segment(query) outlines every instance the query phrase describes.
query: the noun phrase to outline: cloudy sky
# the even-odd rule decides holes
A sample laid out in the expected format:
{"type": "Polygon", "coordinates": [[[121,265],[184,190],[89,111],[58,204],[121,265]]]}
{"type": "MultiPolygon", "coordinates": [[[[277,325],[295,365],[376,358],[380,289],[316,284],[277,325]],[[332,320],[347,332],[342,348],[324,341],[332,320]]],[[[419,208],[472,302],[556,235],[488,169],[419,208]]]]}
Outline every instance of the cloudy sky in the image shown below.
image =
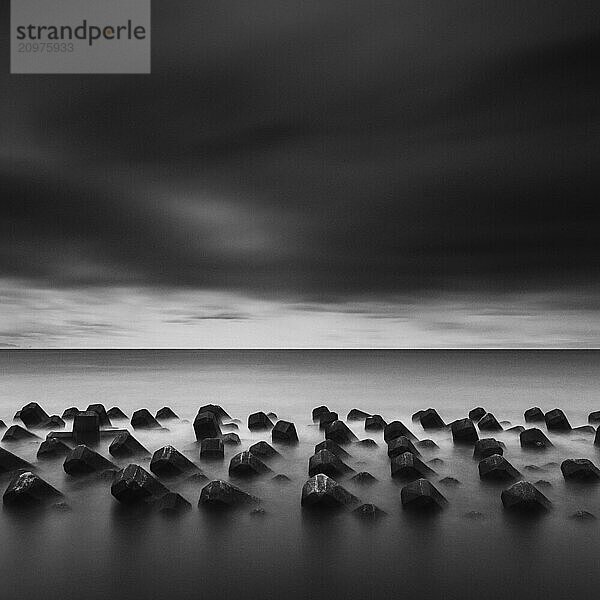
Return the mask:
{"type": "MultiPolygon", "coordinates": [[[[9,75],[8,26],[0,31],[4,68],[0,70],[0,347],[600,347],[599,237],[600,145],[599,12],[593,1],[391,1],[179,0],[153,3],[152,75],[72,76],[9,75]]],[[[8,1],[0,9],[2,22],[9,22],[8,1]]]]}

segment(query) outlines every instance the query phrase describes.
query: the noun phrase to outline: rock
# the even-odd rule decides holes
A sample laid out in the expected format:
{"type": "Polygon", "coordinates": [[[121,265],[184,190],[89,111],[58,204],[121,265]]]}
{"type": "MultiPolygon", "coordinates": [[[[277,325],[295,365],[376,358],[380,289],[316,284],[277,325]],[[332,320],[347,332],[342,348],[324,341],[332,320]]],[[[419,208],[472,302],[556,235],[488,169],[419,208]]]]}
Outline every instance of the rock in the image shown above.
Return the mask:
{"type": "Polygon", "coordinates": [[[212,413],[215,417],[218,423],[222,422],[224,420],[231,420],[230,416],[221,406],[212,404],[202,406],[197,413],[200,414],[204,412],[208,412],[212,413]]]}
{"type": "Polygon", "coordinates": [[[199,412],[195,418],[193,425],[197,441],[201,441],[202,439],[209,438],[221,437],[222,434],[217,416],[212,411],[206,411],[202,412],[199,412]]]}
{"type": "Polygon", "coordinates": [[[564,412],[560,409],[557,408],[550,411],[545,414],[545,418],[546,426],[549,431],[571,431],[571,426],[564,412]]]}
{"type": "Polygon", "coordinates": [[[406,452],[396,456],[391,461],[391,477],[396,478],[405,479],[409,480],[426,477],[435,474],[435,471],[429,467],[411,452],[406,452]]]}
{"type": "Polygon", "coordinates": [[[337,420],[328,425],[325,430],[325,435],[326,439],[330,439],[341,445],[348,444],[354,442],[358,439],[344,422],[337,420]]]}
{"type": "Polygon", "coordinates": [[[416,456],[420,456],[420,452],[416,449],[412,442],[405,436],[400,436],[400,437],[392,439],[388,445],[388,457],[393,458],[397,456],[406,452],[410,452],[416,456]]]}
{"type": "Polygon", "coordinates": [[[551,447],[553,445],[543,432],[537,428],[525,429],[520,434],[520,441],[521,447],[531,449],[545,449],[551,447]]]}
{"type": "Polygon", "coordinates": [[[596,520],[596,516],[587,511],[583,510],[579,510],[569,516],[569,519],[580,521],[592,521],[596,520]]]}
{"type": "Polygon", "coordinates": [[[73,420],[74,416],[81,411],[76,407],[71,407],[66,409],[65,409],[62,414],[62,419],[66,421],[67,420],[73,420]]]}
{"type": "Polygon", "coordinates": [[[16,473],[10,482],[3,496],[3,501],[6,506],[28,507],[47,503],[59,497],[62,497],[62,493],[30,471],[16,473]]]}
{"type": "Polygon", "coordinates": [[[339,458],[342,459],[351,457],[349,456],[351,455],[338,444],[332,440],[327,439],[315,446],[315,453],[316,453],[322,450],[327,450],[331,452],[339,458]]]}
{"type": "Polygon", "coordinates": [[[271,469],[257,457],[247,450],[232,457],[229,466],[229,475],[236,477],[250,477],[260,475],[266,473],[271,472],[271,469]]]}
{"type": "Polygon", "coordinates": [[[111,494],[120,502],[127,504],[151,503],[157,500],[169,492],[165,486],[143,468],[134,464],[129,464],[125,468],[118,471],[112,482],[111,489],[111,494]]]}
{"type": "Polygon", "coordinates": [[[107,416],[112,420],[128,420],[128,419],[127,415],[119,408],[117,407],[113,407],[107,411],[107,416]]]}
{"type": "Polygon", "coordinates": [[[591,424],[599,424],[600,422],[600,411],[595,411],[588,414],[588,422],[591,424]]]}
{"type": "Polygon", "coordinates": [[[205,474],[200,471],[193,473],[188,477],[184,480],[187,482],[191,484],[200,484],[204,485],[208,478],[205,474]]]}
{"type": "Polygon", "coordinates": [[[334,478],[339,477],[353,470],[344,463],[335,455],[331,452],[327,450],[321,450],[309,458],[309,468],[308,472],[311,477],[319,473],[322,473],[334,478]]]}
{"type": "Polygon", "coordinates": [[[365,412],[358,409],[354,409],[350,410],[347,416],[347,420],[350,421],[363,421],[363,422],[370,416],[372,416],[370,414],[365,412]]]}
{"type": "Polygon", "coordinates": [[[31,402],[24,406],[20,411],[19,417],[27,428],[36,428],[49,419],[49,415],[45,412],[37,402],[31,402]]]}
{"type": "Polygon", "coordinates": [[[469,511],[462,516],[465,518],[471,520],[485,520],[486,518],[485,514],[478,511],[469,511]]]}
{"type": "Polygon", "coordinates": [[[502,492],[501,497],[502,503],[505,509],[516,512],[529,513],[545,512],[551,509],[551,503],[531,482],[519,481],[502,492]]]}
{"type": "Polygon", "coordinates": [[[51,505],[51,508],[57,511],[62,512],[67,512],[71,511],[71,507],[66,502],[62,501],[58,502],[51,505]]]}
{"type": "Polygon", "coordinates": [[[503,448],[497,440],[493,438],[484,438],[479,440],[475,443],[473,457],[474,458],[479,460],[490,456],[496,454],[503,455],[503,448]]]}
{"type": "Polygon", "coordinates": [[[281,484],[286,484],[290,482],[291,482],[290,478],[284,474],[276,474],[272,479],[273,482],[281,484]]]}
{"type": "Polygon", "coordinates": [[[431,511],[437,511],[443,509],[447,505],[447,501],[443,495],[426,479],[417,479],[401,489],[401,501],[404,509],[409,509],[431,511]]]}
{"type": "Polygon", "coordinates": [[[594,439],[594,445],[596,446],[600,446],[600,426],[596,431],[596,433],[594,439]]]}
{"type": "Polygon", "coordinates": [[[96,411],[88,411],[84,412],[81,412],[75,415],[73,423],[73,441],[77,444],[81,444],[90,446],[97,445],[100,440],[100,417],[96,411]]]}
{"type": "Polygon", "coordinates": [[[443,460],[439,458],[433,458],[432,460],[428,461],[428,463],[429,465],[438,466],[445,464],[443,460]]]}
{"type": "Polygon", "coordinates": [[[524,470],[526,470],[532,472],[542,472],[546,470],[534,464],[528,464],[530,465],[525,465],[524,470]]]}
{"type": "Polygon", "coordinates": [[[264,508],[255,508],[250,511],[250,516],[255,517],[263,517],[267,514],[264,508]]]}
{"type": "Polygon", "coordinates": [[[545,420],[543,411],[538,407],[534,407],[527,409],[524,413],[525,422],[529,423],[530,422],[544,422],[545,420]]]}
{"type": "Polygon", "coordinates": [[[16,412],[13,417],[13,420],[20,420],[20,416],[21,412],[20,410],[16,412]]]}
{"type": "Polygon", "coordinates": [[[83,475],[108,469],[114,469],[118,468],[113,463],[85,445],[79,445],[72,449],[67,456],[63,464],[64,469],[67,474],[75,476],[83,475]]]}
{"type": "Polygon", "coordinates": [[[418,410],[417,412],[413,413],[413,415],[411,416],[411,420],[414,424],[416,422],[420,422],[420,418],[424,411],[422,410],[418,410]]]}
{"type": "Polygon", "coordinates": [[[6,425],[3,420],[0,419],[0,429],[6,429],[6,425]]]}
{"type": "Polygon", "coordinates": [[[385,429],[386,423],[384,419],[383,419],[381,415],[373,415],[366,418],[365,423],[365,430],[370,431],[381,431],[385,429]]]}
{"type": "MultiPolygon", "coordinates": [[[[240,445],[241,441],[239,435],[235,433],[228,433],[223,435],[222,440],[225,445],[240,445]]],[[[209,439],[211,438],[206,438],[209,439]]]]}
{"type": "Polygon", "coordinates": [[[242,505],[258,502],[258,499],[245,492],[239,488],[221,480],[210,481],[202,490],[199,499],[199,505],[206,508],[223,509],[227,509],[242,505]]]}
{"type": "Polygon", "coordinates": [[[7,473],[18,470],[24,470],[29,471],[33,469],[32,465],[28,462],[13,454],[5,449],[0,447],[0,473],[7,473]]]}
{"type": "Polygon", "coordinates": [[[468,418],[476,422],[480,420],[486,413],[485,409],[481,407],[477,407],[473,409],[468,413],[468,418]]]}
{"type": "Polygon", "coordinates": [[[594,435],[596,430],[592,426],[588,425],[583,425],[585,426],[580,426],[573,428],[574,433],[575,432],[591,434],[594,435]]]}
{"type": "Polygon", "coordinates": [[[433,440],[429,439],[426,439],[415,442],[415,446],[417,448],[429,450],[435,450],[439,449],[439,447],[433,440]]]}
{"type": "Polygon", "coordinates": [[[149,456],[150,454],[148,450],[129,432],[125,431],[116,436],[111,443],[108,450],[111,455],[117,458],[128,458],[136,456],[149,456]]]}
{"type": "Polygon", "coordinates": [[[131,421],[131,425],[134,430],[155,429],[160,429],[161,425],[155,418],[146,408],[137,410],[132,414],[131,421]]]}
{"type": "Polygon", "coordinates": [[[479,475],[482,480],[501,481],[520,479],[520,474],[502,455],[494,454],[480,461],[478,467],[479,475]]]}
{"type": "MultiPolygon", "coordinates": [[[[163,407],[157,411],[156,416],[155,415],[156,420],[179,420],[178,415],[169,407],[163,407]]],[[[187,504],[191,507],[191,505],[187,504]]]]}
{"type": "Polygon", "coordinates": [[[268,418],[273,422],[276,422],[278,419],[277,414],[273,412],[268,412],[270,413],[267,413],[268,418]]]}
{"type": "Polygon", "coordinates": [[[263,459],[271,458],[280,454],[269,444],[265,441],[260,441],[250,446],[249,450],[253,455],[263,459]]]}
{"type": "Polygon", "coordinates": [[[200,457],[204,459],[224,459],[224,445],[223,441],[219,438],[204,438],[201,442],[200,457]]]}
{"type": "Polygon", "coordinates": [[[298,438],[295,426],[290,422],[280,420],[276,423],[271,432],[273,442],[293,444],[298,443],[298,438]]]}
{"type": "Polygon", "coordinates": [[[373,439],[367,438],[363,439],[356,442],[355,445],[363,447],[369,449],[373,449],[378,447],[378,444],[373,439]]]}
{"type": "Polygon", "coordinates": [[[70,452],[70,448],[63,442],[59,439],[54,438],[50,438],[43,441],[37,451],[37,456],[38,460],[51,459],[62,457],[64,457],[70,452]]]}
{"type": "Polygon", "coordinates": [[[503,429],[500,424],[492,413],[488,413],[479,420],[477,424],[480,431],[502,431],[503,429]]]}
{"type": "Polygon", "coordinates": [[[312,412],[312,416],[313,422],[317,422],[321,420],[320,419],[321,415],[326,414],[330,412],[327,406],[320,406],[318,407],[313,409],[312,412]]]}
{"type": "Polygon", "coordinates": [[[174,492],[169,492],[165,494],[157,501],[156,506],[158,512],[171,516],[175,516],[191,510],[192,506],[188,501],[179,494],[174,492]]]}
{"type": "Polygon", "coordinates": [[[28,439],[38,439],[38,436],[28,431],[24,428],[19,425],[11,425],[5,432],[2,438],[2,442],[13,442],[28,439]]]}
{"type": "Polygon", "coordinates": [[[404,436],[415,443],[417,440],[416,436],[402,423],[399,421],[393,421],[387,425],[384,429],[384,438],[385,442],[389,444],[391,440],[401,436],[404,436]]]}
{"type": "Polygon", "coordinates": [[[600,480],[600,471],[589,459],[581,458],[579,459],[568,459],[562,462],[560,467],[563,475],[566,480],[570,480],[590,482],[600,480]]]}
{"type": "Polygon", "coordinates": [[[519,434],[526,429],[522,426],[518,425],[519,426],[514,426],[507,429],[506,430],[507,432],[511,432],[519,434]]]}
{"type": "Polygon", "coordinates": [[[370,485],[378,481],[373,475],[367,472],[363,471],[356,474],[349,480],[355,483],[361,485],[370,485]]]}
{"type": "Polygon", "coordinates": [[[426,430],[437,429],[443,429],[446,425],[439,415],[436,410],[432,408],[428,408],[420,414],[420,422],[422,427],[426,430]]]}
{"type": "Polygon", "coordinates": [[[265,430],[273,428],[273,422],[269,418],[264,412],[257,412],[248,416],[248,429],[252,431],[257,430],[265,430]]]}
{"type": "Polygon", "coordinates": [[[457,479],[453,477],[443,477],[439,482],[439,484],[449,487],[455,487],[459,485],[460,485],[460,481],[457,479]]]}
{"type": "Polygon", "coordinates": [[[230,422],[232,423],[225,423],[221,425],[222,432],[223,431],[238,431],[239,429],[238,425],[236,423],[230,422]]]}
{"type": "Polygon", "coordinates": [[[454,444],[473,444],[479,439],[473,422],[469,419],[461,419],[455,421],[451,424],[451,428],[454,444]]]}
{"type": "Polygon", "coordinates": [[[108,481],[112,482],[116,476],[118,472],[118,468],[114,466],[114,468],[102,470],[96,473],[98,479],[102,481],[108,481]]]}
{"type": "Polygon", "coordinates": [[[330,412],[325,414],[320,415],[319,420],[319,429],[325,429],[332,423],[340,419],[337,412],[330,412]]]}
{"type": "Polygon", "coordinates": [[[353,495],[340,485],[333,479],[324,474],[317,474],[306,481],[302,489],[301,506],[308,508],[335,508],[350,507],[360,503],[359,499],[353,495]]]}
{"type": "Polygon", "coordinates": [[[99,423],[101,428],[106,427],[111,427],[112,424],[108,416],[104,406],[101,404],[90,404],[87,408],[85,412],[96,412],[99,417],[99,423]]]}
{"type": "Polygon", "coordinates": [[[163,478],[171,478],[189,474],[200,469],[195,464],[177,450],[172,445],[166,445],[155,452],[152,457],[150,464],[150,470],[157,476],[163,478]]]}
{"type": "Polygon", "coordinates": [[[50,429],[48,430],[65,429],[66,425],[65,421],[57,415],[52,415],[48,420],[38,426],[41,429],[50,429]]]}
{"type": "Polygon", "coordinates": [[[387,513],[379,508],[375,505],[371,503],[367,504],[363,504],[358,507],[352,511],[352,514],[359,518],[363,520],[376,520],[385,516],[387,513]]]}
{"type": "Polygon", "coordinates": [[[545,480],[539,480],[535,482],[535,485],[539,487],[552,487],[552,485],[549,481],[545,480]]]}

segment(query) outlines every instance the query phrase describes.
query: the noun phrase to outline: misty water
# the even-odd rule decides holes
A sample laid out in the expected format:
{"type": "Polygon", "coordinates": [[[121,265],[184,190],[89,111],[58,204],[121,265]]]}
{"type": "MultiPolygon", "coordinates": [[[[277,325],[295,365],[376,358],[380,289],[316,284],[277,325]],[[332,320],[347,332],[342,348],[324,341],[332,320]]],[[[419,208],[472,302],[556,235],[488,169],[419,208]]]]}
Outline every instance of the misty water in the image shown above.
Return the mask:
{"type": "MultiPolygon", "coordinates": [[[[555,447],[543,452],[522,452],[516,432],[480,434],[506,443],[505,457],[530,481],[547,480],[552,486],[540,490],[553,502],[552,512],[537,518],[519,519],[506,515],[499,497],[505,486],[481,483],[471,449],[453,446],[450,431],[426,432],[409,418],[417,410],[435,406],[446,423],[463,416],[480,404],[501,420],[524,425],[523,411],[532,406],[564,409],[573,426],[586,425],[588,412],[600,409],[600,353],[556,351],[395,352],[249,351],[165,352],[143,351],[0,352],[0,417],[10,426],[14,412],[30,401],[38,401],[49,414],[61,414],[66,407],[103,403],[107,409],[117,405],[128,415],[142,406],[153,412],[168,405],[185,421],[165,423],[168,432],[135,431],[135,437],[152,452],[170,443],[198,464],[209,479],[228,479],[229,458],[259,439],[270,441],[270,434],[246,430],[247,414],[261,410],[295,422],[301,442],[295,447],[276,446],[282,456],[267,462],[274,472],[253,480],[232,481],[261,499],[266,515],[253,517],[248,509],[217,515],[197,507],[202,484],[178,480],[165,483],[192,503],[192,510],[174,519],[121,506],[110,494],[110,481],[67,476],[60,460],[36,461],[39,440],[1,445],[37,466],[38,474],[64,493],[70,510],[47,509],[24,513],[0,510],[0,581],[8,596],[19,600],[31,598],[255,599],[272,598],[582,598],[590,596],[600,583],[600,530],[598,522],[568,519],[578,509],[600,515],[600,486],[565,484],[558,464],[566,458],[589,458],[599,465],[600,455],[590,433],[548,434],[555,447]],[[311,409],[324,403],[344,419],[351,407],[405,422],[419,439],[432,438],[441,448],[435,452],[423,452],[425,460],[443,459],[431,480],[450,502],[445,512],[423,518],[401,509],[400,484],[392,480],[382,432],[365,432],[361,422],[348,422],[359,438],[374,438],[380,446],[373,450],[349,446],[351,468],[372,473],[379,482],[363,488],[345,478],[338,480],[364,502],[373,502],[389,514],[378,522],[362,522],[348,511],[319,514],[300,508],[301,489],[308,476],[308,460],[324,433],[311,421],[311,409]],[[200,406],[208,403],[221,404],[233,418],[240,419],[241,446],[225,446],[225,461],[200,460],[191,422],[200,406]],[[275,473],[285,473],[292,481],[282,485],[270,481],[275,473]],[[454,488],[437,484],[446,475],[462,482],[454,488]],[[483,518],[475,520],[464,517],[468,511],[481,511],[483,518]]],[[[107,457],[109,440],[103,440],[98,451],[107,457]]]]}

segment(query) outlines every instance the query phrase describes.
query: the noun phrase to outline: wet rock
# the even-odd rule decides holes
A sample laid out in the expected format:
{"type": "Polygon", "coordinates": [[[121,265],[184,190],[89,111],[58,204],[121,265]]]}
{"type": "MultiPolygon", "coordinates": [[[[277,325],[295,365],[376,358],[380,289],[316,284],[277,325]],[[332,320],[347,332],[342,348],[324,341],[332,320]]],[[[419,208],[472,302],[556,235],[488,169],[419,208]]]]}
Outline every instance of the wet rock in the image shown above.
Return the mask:
{"type": "Polygon", "coordinates": [[[265,441],[260,441],[249,447],[249,451],[255,456],[259,457],[261,459],[265,459],[274,457],[280,454],[269,444],[265,441]]]}
{"type": "Polygon", "coordinates": [[[79,445],[72,449],[67,456],[63,464],[64,469],[67,474],[75,476],[84,475],[108,469],[114,469],[118,468],[113,463],[85,445],[79,445]]]}
{"type": "Polygon", "coordinates": [[[544,512],[550,510],[551,506],[550,500],[543,495],[531,482],[519,481],[502,492],[501,497],[502,503],[505,509],[515,512],[530,513],[544,512]]]}
{"type": "Polygon", "coordinates": [[[171,478],[181,476],[199,470],[196,465],[171,445],[166,445],[155,452],[152,457],[150,464],[150,470],[157,476],[163,478],[171,478]]]}
{"type": "Polygon", "coordinates": [[[105,407],[101,404],[90,404],[87,408],[85,412],[95,412],[98,414],[100,427],[111,427],[112,425],[111,421],[107,414],[105,407]]]}
{"type": "Polygon", "coordinates": [[[195,418],[193,425],[197,441],[201,441],[202,439],[209,438],[221,437],[222,434],[217,416],[212,411],[206,411],[202,412],[199,412],[195,418]]]}
{"type": "Polygon", "coordinates": [[[48,503],[63,495],[62,493],[30,471],[16,473],[11,480],[3,496],[3,501],[6,506],[28,507],[48,503]]]}
{"type": "Polygon", "coordinates": [[[272,479],[273,482],[281,484],[286,484],[292,481],[290,479],[287,475],[283,474],[276,474],[272,479]]]}
{"type": "Polygon", "coordinates": [[[420,452],[416,449],[412,442],[405,436],[400,436],[400,437],[392,439],[388,445],[388,457],[393,458],[396,456],[409,452],[416,456],[420,456],[420,452]]]}
{"type": "Polygon", "coordinates": [[[150,453],[130,432],[126,431],[117,435],[110,444],[108,450],[111,455],[117,458],[128,458],[136,456],[149,456],[150,453]]]}
{"type": "Polygon", "coordinates": [[[473,422],[469,419],[462,419],[454,421],[451,425],[451,429],[453,440],[455,444],[474,444],[478,439],[478,435],[473,422]]]}
{"type": "Polygon", "coordinates": [[[378,481],[373,475],[367,472],[363,471],[356,474],[349,480],[355,483],[361,485],[370,485],[378,481]]]}
{"type": "Polygon", "coordinates": [[[520,443],[522,448],[537,449],[544,449],[552,447],[552,443],[540,429],[536,428],[523,430],[520,434],[520,443]]]}
{"type": "Polygon", "coordinates": [[[436,410],[432,408],[427,408],[420,416],[420,421],[421,425],[425,430],[438,429],[444,428],[446,425],[439,415],[436,410]]]}
{"type": "Polygon", "coordinates": [[[179,494],[174,492],[168,492],[159,499],[156,504],[156,508],[158,512],[171,516],[175,516],[191,510],[192,506],[188,501],[179,494]]]}
{"type": "Polygon", "coordinates": [[[63,442],[59,439],[54,438],[50,438],[43,441],[37,451],[37,457],[39,460],[59,458],[60,457],[64,457],[70,452],[70,448],[63,442]]]}
{"type": "Polygon", "coordinates": [[[582,458],[578,459],[568,459],[563,461],[560,468],[563,475],[566,480],[593,482],[600,480],[600,471],[589,459],[582,458]]]}
{"type": "Polygon", "coordinates": [[[265,430],[273,428],[273,422],[269,418],[264,412],[257,412],[248,416],[248,429],[252,431],[257,430],[265,430]]]}
{"type": "Polygon", "coordinates": [[[545,418],[546,426],[549,431],[571,431],[571,426],[564,412],[560,409],[557,408],[550,411],[545,414],[545,418]]]}
{"type": "Polygon", "coordinates": [[[257,457],[247,450],[232,457],[229,466],[229,475],[235,477],[251,477],[261,475],[265,473],[271,472],[271,469],[257,457]]]}
{"type": "Polygon", "coordinates": [[[163,407],[157,411],[156,416],[155,415],[156,420],[178,420],[179,418],[177,414],[169,407],[163,407]]]}
{"type": "Polygon", "coordinates": [[[519,434],[526,429],[525,428],[524,426],[518,425],[519,426],[514,426],[507,429],[506,430],[507,432],[511,432],[519,434]]]}
{"type": "Polygon", "coordinates": [[[339,458],[342,459],[350,457],[350,454],[334,441],[329,439],[327,439],[315,446],[315,453],[316,453],[322,450],[327,450],[331,452],[339,458]]]}
{"type": "Polygon", "coordinates": [[[8,473],[13,471],[22,470],[28,471],[33,469],[32,465],[28,462],[13,454],[5,449],[0,447],[0,473],[8,473]]]}
{"type": "Polygon", "coordinates": [[[479,420],[477,424],[480,431],[502,431],[503,429],[500,424],[492,413],[488,413],[479,420]]]}
{"type": "Polygon", "coordinates": [[[416,448],[428,450],[430,451],[439,449],[439,447],[433,440],[429,439],[425,439],[416,442],[415,445],[416,448]]]}
{"type": "Polygon", "coordinates": [[[435,474],[435,471],[425,464],[416,456],[410,452],[406,452],[396,456],[391,461],[391,476],[394,478],[404,479],[408,480],[426,477],[435,474]]]}
{"type": "Polygon", "coordinates": [[[120,502],[127,504],[135,504],[152,503],[169,492],[165,486],[143,468],[134,464],[129,464],[123,469],[119,470],[112,481],[111,490],[111,494],[120,502]]]}
{"type": "Polygon", "coordinates": [[[381,415],[373,415],[366,418],[365,423],[365,430],[370,431],[383,431],[387,423],[384,420],[381,415]]]}
{"type": "Polygon", "coordinates": [[[324,474],[317,474],[306,481],[302,489],[301,506],[308,508],[335,508],[350,507],[360,503],[359,499],[340,485],[333,479],[324,474]]]}
{"type": "Polygon", "coordinates": [[[319,429],[325,429],[332,423],[339,420],[338,413],[333,411],[325,414],[320,415],[319,420],[319,429]]]}
{"type": "Polygon", "coordinates": [[[544,414],[542,410],[538,407],[534,407],[527,409],[524,413],[525,422],[529,423],[532,422],[544,422],[545,420],[544,414]]]}
{"type": "Polygon", "coordinates": [[[471,520],[478,520],[476,521],[484,520],[486,519],[486,515],[484,513],[477,511],[469,511],[462,516],[465,518],[471,520]]]}
{"type": "Polygon", "coordinates": [[[373,449],[378,447],[377,441],[376,443],[375,440],[369,438],[365,438],[356,442],[355,445],[363,447],[369,449],[373,449]]]}
{"type": "Polygon", "coordinates": [[[38,439],[38,436],[37,436],[19,425],[11,425],[5,432],[2,438],[2,442],[13,442],[28,439],[38,439]]]}
{"type": "Polygon", "coordinates": [[[327,426],[325,430],[325,435],[326,439],[330,439],[341,445],[348,444],[354,442],[358,439],[344,422],[337,420],[327,426]]]}
{"type": "Polygon", "coordinates": [[[222,440],[225,445],[240,445],[241,441],[239,435],[235,433],[228,433],[223,435],[222,440]]]}
{"type": "Polygon", "coordinates": [[[579,510],[569,516],[569,519],[580,521],[592,521],[596,520],[596,516],[587,511],[583,510],[579,510]]]}
{"type": "Polygon", "coordinates": [[[552,485],[549,481],[545,480],[539,480],[535,482],[535,485],[539,487],[552,487],[552,485]]]}
{"type": "Polygon", "coordinates": [[[275,425],[271,431],[272,441],[276,443],[283,443],[294,444],[298,443],[298,438],[295,426],[293,423],[281,420],[280,419],[275,425]]]}
{"type": "Polygon", "coordinates": [[[468,412],[468,418],[476,422],[480,420],[486,413],[485,409],[481,407],[477,407],[468,412]]]}
{"type": "Polygon", "coordinates": [[[131,418],[131,426],[135,429],[143,430],[144,429],[160,429],[161,425],[150,412],[146,409],[139,409],[134,412],[131,418]]]}
{"type": "Polygon", "coordinates": [[[107,416],[112,420],[128,420],[128,419],[127,415],[119,408],[117,407],[113,407],[107,411],[107,416]]]}
{"type": "Polygon", "coordinates": [[[311,477],[319,473],[322,473],[334,478],[343,476],[345,474],[353,470],[334,454],[327,450],[321,450],[309,458],[309,467],[308,472],[311,477]]]}
{"type": "Polygon", "coordinates": [[[595,411],[588,414],[588,422],[591,424],[599,424],[600,422],[600,411],[595,411]]]}
{"type": "Polygon", "coordinates": [[[223,441],[219,438],[206,438],[201,441],[200,457],[204,459],[224,459],[224,445],[223,441]]]}
{"type": "Polygon", "coordinates": [[[384,438],[385,442],[389,444],[391,440],[401,436],[404,436],[415,443],[417,440],[416,436],[402,423],[399,421],[393,421],[387,425],[384,429],[384,438]]]}
{"type": "Polygon", "coordinates": [[[41,429],[50,429],[48,430],[65,429],[66,425],[65,421],[57,415],[52,415],[48,420],[38,426],[41,429]]]}
{"type": "Polygon", "coordinates": [[[453,477],[448,476],[443,478],[438,483],[447,487],[456,487],[456,486],[460,485],[460,481],[457,479],[453,477]]]}
{"type": "Polygon", "coordinates": [[[485,438],[479,440],[475,443],[473,457],[476,459],[482,459],[494,455],[494,454],[503,455],[503,448],[497,440],[493,438],[485,438]]]}
{"type": "Polygon", "coordinates": [[[218,423],[220,423],[224,420],[231,420],[230,416],[221,406],[212,404],[202,406],[197,413],[200,414],[204,412],[208,412],[212,413],[215,417],[218,423]]]}
{"type": "Polygon", "coordinates": [[[81,412],[75,415],[73,425],[73,439],[76,444],[82,444],[90,446],[97,445],[100,440],[100,417],[96,411],[88,411],[84,412],[81,412]]]}
{"type": "Polygon", "coordinates": [[[595,434],[595,428],[589,425],[583,425],[585,426],[580,426],[573,428],[573,431],[576,432],[582,433],[595,434]]]}
{"type": "Polygon", "coordinates": [[[258,502],[258,499],[245,492],[239,488],[221,480],[215,480],[210,482],[202,489],[199,500],[199,505],[206,508],[223,509],[233,508],[242,505],[258,502]]]}
{"type": "Polygon", "coordinates": [[[427,480],[422,478],[414,481],[402,488],[401,493],[401,501],[404,508],[409,509],[431,511],[435,511],[443,509],[447,505],[447,501],[443,495],[437,490],[433,484],[427,480]]]}
{"type": "Polygon", "coordinates": [[[354,409],[350,410],[347,416],[347,420],[350,421],[362,421],[364,422],[370,415],[370,414],[358,409],[354,409]]]}
{"type": "Polygon", "coordinates": [[[352,511],[352,514],[359,518],[363,520],[377,520],[387,515],[387,513],[379,508],[375,505],[371,503],[363,504],[358,507],[352,511]]]}
{"type": "Polygon", "coordinates": [[[416,422],[420,422],[420,418],[424,411],[422,410],[418,410],[417,412],[413,413],[413,415],[411,416],[411,420],[414,424],[416,422]]]}
{"type": "Polygon", "coordinates": [[[80,412],[78,408],[76,407],[71,407],[66,409],[65,409],[62,414],[62,419],[66,421],[67,420],[73,420],[76,414],[80,412]]]}
{"type": "Polygon", "coordinates": [[[520,473],[501,455],[495,454],[480,461],[478,467],[479,475],[482,480],[499,481],[515,480],[520,478],[520,473]]]}
{"type": "Polygon", "coordinates": [[[320,419],[321,415],[326,414],[330,412],[329,408],[325,406],[321,406],[314,408],[312,411],[312,416],[313,422],[317,422],[321,420],[320,419]]]}
{"type": "Polygon", "coordinates": [[[24,406],[20,411],[19,417],[27,428],[37,428],[43,423],[47,421],[50,417],[41,407],[37,402],[31,402],[24,406]]]}

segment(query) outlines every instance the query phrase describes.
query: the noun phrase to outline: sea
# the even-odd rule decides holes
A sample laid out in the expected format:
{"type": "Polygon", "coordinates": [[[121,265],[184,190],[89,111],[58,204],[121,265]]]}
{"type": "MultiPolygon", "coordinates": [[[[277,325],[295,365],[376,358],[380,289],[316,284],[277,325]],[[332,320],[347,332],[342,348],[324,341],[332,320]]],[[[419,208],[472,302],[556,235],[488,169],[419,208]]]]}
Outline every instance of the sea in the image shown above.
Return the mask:
{"type": "MultiPolygon", "coordinates": [[[[261,499],[264,513],[251,515],[250,509],[215,514],[197,506],[203,484],[183,479],[164,483],[192,503],[192,510],[175,518],[123,506],[110,494],[110,481],[93,476],[80,478],[65,474],[60,460],[38,462],[35,455],[42,439],[0,445],[34,464],[37,474],[64,493],[65,507],[49,507],[24,513],[0,509],[0,584],[4,597],[16,599],[156,600],[377,599],[567,599],[592,597],[600,585],[600,528],[597,521],[569,518],[581,509],[600,517],[600,485],[565,483],[559,464],[567,458],[588,458],[600,466],[600,451],[593,443],[593,432],[548,433],[555,447],[542,452],[521,450],[518,434],[510,430],[488,435],[505,443],[504,455],[530,482],[544,481],[550,484],[539,488],[552,502],[552,510],[538,517],[518,518],[504,510],[499,496],[507,484],[482,483],[471,449],[454,445],[449,430],[425,431],[410,416],[418,410],[434,407],[448,424],[480,405],[509,427],[524,424],[523,412],[529,407],[563,408],[573,427],[586,425],[589,412],[600,409],[600,351],[293,351],[9,350],[0,352],[0,418],[10,427],[14,413],[27,403],[37,401],[50,415],[94,403],[120,407],[129,417],[136,409],[171,407],[181,419],[164,424],[168,431],[135,431],[136,438],[152,452],[170,443],[196,463],[209,479],[228,479],[229,458],[258,440],[271,441],[269,432],[251,432],[246,428],[248,414],[262,410],[295,423],[301,443],[294,447],[276,446],[281,455],[267,462],[273,472],[255,479],[231,482],[261,499]],[[403,484],[392,479],[382,432],[365,432],[363,422],[347,422],[359,439],[374,438],[377,448],[348,447],[350,467],[371,473],[378,481],[369,486],[357,486],[346,476],[338,481],[362,501],[377,504],[387,515],[376,521],[361,521],[351,511],[317,512],[301,508],[301,489],[308,476],[308,461],[324,433],[311,419],[312,408],[324,404],[344,418],[352,408],[404,422],[419,439],[432,438],[440,449],[424,453],[424,460],[437,459],[431,480],[449,501],[446,510],[424,516],[403,509],[399,496],[403,484]],[[224,461],[201,461],[191,425],[200,405],[219,404],[239,423],[240,446],[227,446],[224,461]],[[289,476],[286,485],[270,480],[276,472],[289,476]],[[447,476],[459,481],[452,487],[438,483],[447,476]]],[[[108,458],[108,439],[97,450],[108,458]]],[[[1,492],[8,483],[8,475],[2,475],[1,492]]],[[[113,423],[120,428],[130,427],[127,421],[113,423]]],[[[112,460],[122,467],[129,461],[112,460]]],[[[139,463],[148,470],[148,459],[139,463]]]]}

